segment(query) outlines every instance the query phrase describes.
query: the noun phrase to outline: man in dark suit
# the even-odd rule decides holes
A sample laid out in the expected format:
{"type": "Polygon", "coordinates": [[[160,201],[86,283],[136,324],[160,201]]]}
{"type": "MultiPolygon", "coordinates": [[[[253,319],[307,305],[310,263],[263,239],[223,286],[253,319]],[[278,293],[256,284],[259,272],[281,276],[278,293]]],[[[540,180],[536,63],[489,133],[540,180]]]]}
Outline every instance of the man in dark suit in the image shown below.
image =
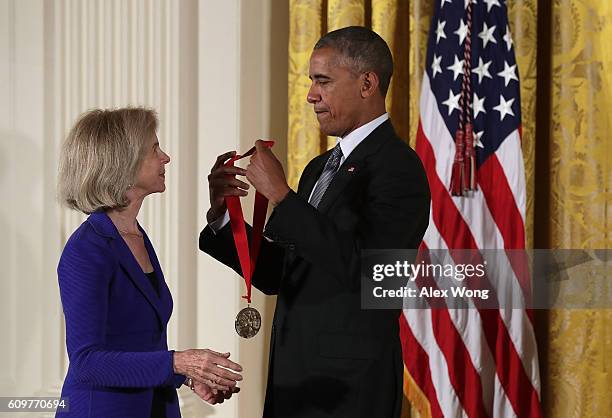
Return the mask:
{"type": "Polygon", "coordinates": [[[245,175],[251,184],[270,201],[274,209],[268,222],[252,284],[265,293],[278,295],[272,330],[269,370],[264,417],[348,417],[400,417],[403,369],[398,327],[399,310],[363,310],[360,305],[360,254],[363,249],[417,248],[428,225],[430,196],[424,169],[415,152],[397,136],[385,110],[385,98],[393,68],[391,53],[381,37],[365,27],[350,27],[328,33],[316,44],[310,60],[311,87],[307,99],[313,106],[323,134],[339,137],[336,147],[312,160],[302,173],[297,192],[290,189],[279,161],[260,141],[247,169],[223,167],[223,163],[234,153],[220,155],[209,177],[211,208],[207,216],[209,224],[200,234],[200,249],[241,273],[224,204],[224,195],[245,195],[248,185],[234,176],[245,175]]]}

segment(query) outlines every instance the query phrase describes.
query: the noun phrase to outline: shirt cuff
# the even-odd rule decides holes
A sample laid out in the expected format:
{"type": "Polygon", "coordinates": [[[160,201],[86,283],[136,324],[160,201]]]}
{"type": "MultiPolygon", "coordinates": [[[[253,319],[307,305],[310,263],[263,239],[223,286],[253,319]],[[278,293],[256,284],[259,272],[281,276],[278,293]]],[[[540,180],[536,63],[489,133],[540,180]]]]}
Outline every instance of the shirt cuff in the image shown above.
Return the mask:
{"type": "Polygon", "coordinates": [[[226,210],[223,216],[220,217],[209,223],[210,228],[214,234],[215,234],[223,228],[230,220],[229,214],[228,210],[226,210]]]}

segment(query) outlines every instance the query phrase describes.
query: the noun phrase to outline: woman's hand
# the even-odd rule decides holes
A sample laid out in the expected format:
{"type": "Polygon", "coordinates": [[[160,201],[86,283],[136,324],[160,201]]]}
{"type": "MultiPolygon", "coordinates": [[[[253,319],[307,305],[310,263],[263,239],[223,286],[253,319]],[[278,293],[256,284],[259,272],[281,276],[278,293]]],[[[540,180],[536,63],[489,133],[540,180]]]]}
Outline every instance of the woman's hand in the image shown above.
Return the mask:
{"type": "Polygon", "coordinates": [[[229,360],[230,353],[220,353],[207,349],[191,349],[184,351],[178,351],[174,352],[174,372],[180,374],[190,377],[195,381],[206,384],[209,388],[218,391],[231,391],[242,378],[240,374],[232,372],[231,370],[238,372],[243,371],[240,365],[229,360]]]}

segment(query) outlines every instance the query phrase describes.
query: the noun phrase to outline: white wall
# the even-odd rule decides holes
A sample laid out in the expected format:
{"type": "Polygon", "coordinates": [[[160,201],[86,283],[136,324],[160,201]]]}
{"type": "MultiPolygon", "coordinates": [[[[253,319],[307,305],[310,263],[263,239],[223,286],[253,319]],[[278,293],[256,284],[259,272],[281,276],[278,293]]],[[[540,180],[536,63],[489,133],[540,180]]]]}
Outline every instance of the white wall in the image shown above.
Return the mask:
{"type": "MultiPolygon", "coordinates": [[[[0,331],[6,340],[0,344],[0,396],[58,395],[67,364],[64,341],[64,328],[55,270],[63,243],[84,217],[59,207],[55,201],[55,180],[59,145],[78,115],[88,108],[145,105],[157,109],[160,116],[160,141],[172,158],[167,174],[167,192],[148,198],[139,217],[154,243],[176,304],[169,328],[169,345],[174,348],[207,347],[228,352],[246,367],[240,396],[216,408],[206,406],[187,390],[181,390],[184,416],[259,417],[263,403],[269,332],[274,300],[255,291],[254,303],[263,314],[266,326],[261,334],[249,341],[239,340],[233,329],[234,316],[241,307],[244,284],[235,274],[197,250],[198,231],[204,226],[208,200],[206,177],[217,154],[230,149],[245,150],[259,137],[278,139],[275,151],[282,157],[286,152],[286,105],[288,6],[286,1],[195,0],[0,0],[0,196],[6,197],[0,207],[0,264],[3,268],[0,279],[0,331]]],[[[244,203],[246,216],[251,215],[251,200],[244,203]]]]}

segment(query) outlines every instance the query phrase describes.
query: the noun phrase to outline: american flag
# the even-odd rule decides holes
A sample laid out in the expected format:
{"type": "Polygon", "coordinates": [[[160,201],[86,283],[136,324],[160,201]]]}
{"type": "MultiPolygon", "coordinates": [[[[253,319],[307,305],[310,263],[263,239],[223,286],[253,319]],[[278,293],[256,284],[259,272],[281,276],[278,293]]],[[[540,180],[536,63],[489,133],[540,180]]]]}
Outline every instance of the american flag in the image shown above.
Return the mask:
{"type": "MultiPolygon", "coordinates": [[[[523,249],[525,245],[525,217],[526,195],[523,159],[521,149],[521,120],[518,70],[505,2],[501,0],[436,0],[436,9],[432,21],[420,102],[420,121],[417,134],[416,149],[426,169],[432,197],[429,227],[421,248],[440,249],[523,249]],[[451,193],[454,164],[459,160],[467,170],[463,171],[469,181],[469,143],[456,145],[457,132],[470,122],[472,118],[475,161],[475,190],[469,191],[462,186],[457,193],[451,193]],[[465,120],[460,124],[462,106],[465,120]]],[[[427,401],[431,417],[541,417],[539,372],[532,311],[502,307],[498,309],[405,309],[400,318],[408,389],[427,401]]],[[[522,283],[527,279],[517,270],[510,269],[514,279],[522,283]]],[[[407,395],[414,400],[414,393],[407,395]]]]}

